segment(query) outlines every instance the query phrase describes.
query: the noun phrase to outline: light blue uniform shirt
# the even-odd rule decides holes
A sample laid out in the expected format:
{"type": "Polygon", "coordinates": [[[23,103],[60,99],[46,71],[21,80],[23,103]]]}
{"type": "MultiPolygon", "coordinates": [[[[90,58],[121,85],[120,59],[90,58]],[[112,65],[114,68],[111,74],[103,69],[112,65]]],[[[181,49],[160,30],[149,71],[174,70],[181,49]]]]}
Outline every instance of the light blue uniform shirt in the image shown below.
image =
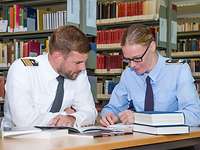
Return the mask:
{"type": "Polygon", "coordinates": [[[144,111],[144,103],[146,88],[146,82],[145,80],[148,74],[151,79],[151,83],[153,91],[154,99],[154,111],[179,111],[184,113],[186,121],[186,124],[192,126],[196,126],[200,124],[200,103],[199,96],[196,90],[193,77],[192,76],[189,65],[186,63],[165,63],[168,58],[162,57],[164,56],[159,55],[158,61],[152,70],[152,71],[147,74],[138,75],[133,69],[129,68],[125,69],[121,77],[119,84],[115,88],[112,93],[111,99],[107,105],[103,109],[101,113],[102,117],[106,112],[112,112],[117,115],[120,112],[128,109],[130,101],[132,101],[136,111],[144,111]]]}

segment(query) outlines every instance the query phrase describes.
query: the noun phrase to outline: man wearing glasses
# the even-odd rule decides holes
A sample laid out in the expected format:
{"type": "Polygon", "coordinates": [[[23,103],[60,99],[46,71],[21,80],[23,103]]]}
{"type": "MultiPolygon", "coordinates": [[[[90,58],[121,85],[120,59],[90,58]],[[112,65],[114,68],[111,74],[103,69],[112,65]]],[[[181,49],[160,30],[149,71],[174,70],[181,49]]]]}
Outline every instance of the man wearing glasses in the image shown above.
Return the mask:
{"type": "Polygon", "coordinates": [[[175,62],[169,59],[162,56],[157,52],[156,47],[156,43],[153,35],[150,29],[144,26],[140,25],[131,25],[124,33],[121,43],[123,53],[124,57],[124,62],[128,63],[129,68],[128,66],[124,71],[121,76],[120,82],[115,88],[112,93],[111,98],[109,102],[103,109],[101,113],[101,117],[100,122],[102,126],[108,126],[118,122],[121,122],[125,124],[129,124],[134,123],[134,112],[139,111],[179,111],[184,113],[187,125],[196,126],[200,124],[200,102],[198,94],[195,88],[194,81],[188,64],[180,61],[175,62]]]}

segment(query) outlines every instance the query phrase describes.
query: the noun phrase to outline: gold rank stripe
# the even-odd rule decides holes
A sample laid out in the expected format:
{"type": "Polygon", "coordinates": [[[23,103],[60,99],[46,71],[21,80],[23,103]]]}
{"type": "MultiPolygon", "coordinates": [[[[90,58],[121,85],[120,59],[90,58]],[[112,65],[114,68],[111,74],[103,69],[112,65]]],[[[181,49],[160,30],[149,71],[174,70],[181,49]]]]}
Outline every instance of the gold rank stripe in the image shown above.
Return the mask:
{"type": "Polygon", "coordinates": [[[25,66],[33,66],[32,62],[28,59],[21,59],[25,66]]]}

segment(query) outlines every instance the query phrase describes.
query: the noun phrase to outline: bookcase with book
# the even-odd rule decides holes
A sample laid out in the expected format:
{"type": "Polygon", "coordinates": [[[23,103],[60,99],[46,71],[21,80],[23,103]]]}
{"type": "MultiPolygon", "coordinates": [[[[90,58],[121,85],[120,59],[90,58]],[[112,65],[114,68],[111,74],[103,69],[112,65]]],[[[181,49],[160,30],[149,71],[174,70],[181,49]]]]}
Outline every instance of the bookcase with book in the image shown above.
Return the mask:
{"type": "Polygon", "coordinates": [[[111,92],[115,86],[119,81],[120,76],[123,70],[127,66],[123,62],[123,57],[120,44],[121,38],[125,29],[130,25],[135,23],[139,23],[147,25],[151,30],[155,37],[157,44],[158,48],[163,55],[168,55],[171,48],[176,48],[176,32],[172,31],[172,28],[174,31],[174,25],[176,25],[176,6],[172,5],[171,1],[155,0],[130,0],[124,1],[120,0],[116,1],[108,1],[99,0],[97,3],[97,36],[96,40],[97,46],[97,60],[96,68],[95,72],[97,76],[97,102],[105,104],[110,97],[111,92]],[[174,41],[168,40],[168,36],[173,36],[174,41]],[[170,28],[167,26],[172,26],[170,28]]]}
{"type": "MultiPolygon", "coordinates": [[[[48,52],[48,45],[50,36],[53,32],[56,29],[60,26],[67,25],[74,25],[80,28],[84,33],[88,35],[90,41],[96,34],[96,18],[96,14],[86,10],[93,6],[92,9],[96,8],[96,0],[93,1],[81,0],[22,0],[24,1],[14,0],[10,1],[6,0],[2,0],[0,3],[0,72],[4,72],[3,73],[8,71],[9,67],[15,59],[22,57],[33,56],[33,57],[48,52]],[[71,11],[76,10],[78,11],[71,11]]],[[[6,75],[4,76],[0,76],[0,97],[4,97],[4,88],[1,88],[5,81],[6,75]]],[[[94,63],[89,61],[95,60],[91,57],[96,57],[93,49],[92,54],[89,55],[88,64],[94,63]]],[[[89,69],[93,69],[93,65],[88,65],[89,69]]],[[[2,106],[1,108],[1,112],[3,110],[2,106]]]]}
{"type": "Polygon", "coordinates": [[[177,34],[177,49],[172,52],[171,56],[174,58],[182,59],[186,59],[189,64],[190,65],[193,76],[195,79],[195,83],[198,93],[200,94],[200,45],[200,12],[199,10],[200,2],[198,3],[195,2],[194,5],[191,0],[191,3],[180,3],[182,2],[177,3],[178,9],[177,20],[178,24],[177,29],[178,33],[177,34]]]}

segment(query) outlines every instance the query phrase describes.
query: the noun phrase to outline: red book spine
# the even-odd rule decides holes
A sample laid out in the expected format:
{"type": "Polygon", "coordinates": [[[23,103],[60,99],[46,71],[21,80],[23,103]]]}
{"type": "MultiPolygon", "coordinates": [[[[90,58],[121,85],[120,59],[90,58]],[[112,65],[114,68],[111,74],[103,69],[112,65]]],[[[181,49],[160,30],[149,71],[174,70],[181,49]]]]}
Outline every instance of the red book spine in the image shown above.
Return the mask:
{"type": "Polygon", "coordinates": [[[14,8],[12,7],[9,8],[10,16],[10,32],[14,32],[14,8]]]}

